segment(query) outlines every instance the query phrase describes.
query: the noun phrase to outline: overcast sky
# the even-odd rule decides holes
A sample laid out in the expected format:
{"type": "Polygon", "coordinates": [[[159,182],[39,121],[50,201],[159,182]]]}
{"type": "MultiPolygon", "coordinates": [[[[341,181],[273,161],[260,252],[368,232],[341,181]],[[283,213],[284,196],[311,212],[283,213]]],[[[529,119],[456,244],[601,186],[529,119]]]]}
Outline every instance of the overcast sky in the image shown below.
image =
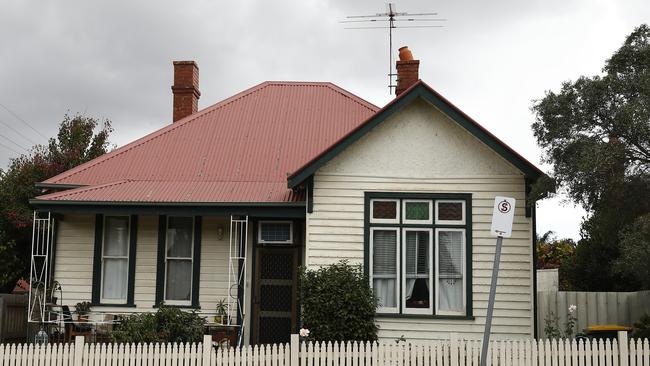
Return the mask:
{"type": "MultiPolygon", "coordinates": [[[[274,1],[172,1],[4,0],[0,9],[0,167],[6,167],[12,156],[56,133],[58,124],[67,111],[112,120],[115,131],[111,140],[117,147],[172,122],[172,60],[196,60],[200,67],[201,109],[254,85],[266,80],[330,81],[382,107],[393,97],[388,94],[388,30],[348,30],[339,22],[347,16],[385,12],[386,3],[379,1],[278,0],[274,1]]],[[[605,60],[621,45],[625,38],[639,24],[650,21],[650,0],[442,1],[403,1],[395,1],[398,10],[412,13],[435,12],[447,20],[444,28],[396,29],[394,35],[394,46],[408,45],[420,62],[420,77],[521,154],[547,171],[530,129],[534,117],[530,110],[533,100],[543,97],[545,90],[557,90],[563,81],[600,73],[605,60]]],[[[562,237],[579,238],[579,224],[585,212],[555,198],[539,203],[538,233],[553,229],[562,237]]]]}

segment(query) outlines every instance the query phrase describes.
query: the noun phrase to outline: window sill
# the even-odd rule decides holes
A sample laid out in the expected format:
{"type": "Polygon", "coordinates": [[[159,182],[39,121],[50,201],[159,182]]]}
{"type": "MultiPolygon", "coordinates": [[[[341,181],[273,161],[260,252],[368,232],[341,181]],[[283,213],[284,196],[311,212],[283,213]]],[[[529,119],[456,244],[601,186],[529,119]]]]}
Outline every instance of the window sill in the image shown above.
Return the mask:
{"type": "Polygon", "coordinates": [[[427,319],[450,320],[465,320],[470,321],[475,320],[475,316],[459,315],[439,315],[417,314],[390,314],[386,313],[386,314],[377,313],[375,318],[406,318],[427,319]]]}
{"type": "Polygon", "coordinates": [[[134,304],[124,304],[100,303],[91,303],[90,306],[93,307],[120,307],[131,308],[135,308],[138,307],[134,304]]]}
{"type": "MultiPolygon", "coordinates": [[[[178,305],[168,304],[164,304],[165,307],[170,307],[182,309],[191,309],[200,310],[202,306],[196,305],[197,306],[193,305],[189,304],[190,305],[178,305]]],[[[160,308],[161,306],[161,304],[156,304],[152,307],[155,308],[160,308]]]]}

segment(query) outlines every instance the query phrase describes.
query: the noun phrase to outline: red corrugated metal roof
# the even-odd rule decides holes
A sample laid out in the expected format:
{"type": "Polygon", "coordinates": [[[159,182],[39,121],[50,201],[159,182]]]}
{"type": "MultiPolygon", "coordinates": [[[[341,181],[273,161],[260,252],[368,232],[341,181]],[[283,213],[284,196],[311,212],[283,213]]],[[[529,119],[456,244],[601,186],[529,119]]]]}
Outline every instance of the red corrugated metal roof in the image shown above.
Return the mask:
{"type": "Polygon", "coordinates": [[[84,187],[43,195],[38,199],[60,201],[111,202],[189,202],[197,203],[218,202],[296,202],[304,201],[304,191],[296,192],[287,189],[286,182],[226,182],[204,181],[143,181],[123,180],[118,182],[84,187]]]}
{"type": "Polygon", "coordinates": [[[265,82],[91,161],[42,182],[50,184],[75,184],[88,186],[79,189],[40,196],[38,200],[180,202],[282,202],[304,200],[286,188],[287,175],[303,165],[375,113],[379,108],[330,83],[302,82],[265,82]]]}

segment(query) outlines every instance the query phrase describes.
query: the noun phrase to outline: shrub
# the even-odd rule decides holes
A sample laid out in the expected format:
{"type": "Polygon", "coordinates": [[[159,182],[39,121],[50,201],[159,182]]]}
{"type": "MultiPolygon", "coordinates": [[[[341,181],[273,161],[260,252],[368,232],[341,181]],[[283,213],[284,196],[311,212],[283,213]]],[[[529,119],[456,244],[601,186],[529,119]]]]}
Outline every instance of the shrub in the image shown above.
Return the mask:
{"type": "Polygon", "coordinates": [[[302,309],[303,328],[309,329],[310,339],[318,341],[346,341],[350,340],[363,341],[376,341],[378,328],[374,321],[377,303],[367,280],[363,273],[361,266],[353,266],[344,261],[340,262],[314,270],[302,270],[300,284],[300,298],[302,309]]]}
{"type": "Polygon", "coordinates": [[[188,312],[183,311],[178,308],[162,305],[156,313],[144,313],[131,315],[122,319],[120,323],[112,333],[113,340],[119,342],[200,342],[204,333],[205,318],[202,317],[194,311],[188,312]]]}
{"type": "Polygon", "coordinates": [[[567,318],[566,322],[564,325],[564,329],[561,328],[559,324],[559,318],[554,312],[550,312],[544,320],[545,324],[544,331],[547,337],[552,339],[567,338],[572,338],[573,336],[574,328],[577,322],[577,318],[575,314],[576,309],[577,309],[576,305],[570,305],[568,309],[567,318]]]}
{"type": "Polygon", "coordinates": [[[650,315],[644,314],[639,321],[634,323],[633,327],[633,331],[631,335],[632,338],[637,338],[641,339],[650,338],[650,315]]]}

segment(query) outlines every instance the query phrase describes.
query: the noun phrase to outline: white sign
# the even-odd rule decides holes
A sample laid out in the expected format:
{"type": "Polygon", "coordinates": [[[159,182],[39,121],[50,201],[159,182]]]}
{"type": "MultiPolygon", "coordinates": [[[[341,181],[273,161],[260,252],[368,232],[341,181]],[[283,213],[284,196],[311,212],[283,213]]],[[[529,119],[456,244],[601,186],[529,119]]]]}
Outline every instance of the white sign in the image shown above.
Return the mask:
{"type": "Polygon", "coordinates": [[[511,237],[512,229],[515,207],[515,199],[507,197],[495,196],[491,230],[492,236],[511,237]]]}

